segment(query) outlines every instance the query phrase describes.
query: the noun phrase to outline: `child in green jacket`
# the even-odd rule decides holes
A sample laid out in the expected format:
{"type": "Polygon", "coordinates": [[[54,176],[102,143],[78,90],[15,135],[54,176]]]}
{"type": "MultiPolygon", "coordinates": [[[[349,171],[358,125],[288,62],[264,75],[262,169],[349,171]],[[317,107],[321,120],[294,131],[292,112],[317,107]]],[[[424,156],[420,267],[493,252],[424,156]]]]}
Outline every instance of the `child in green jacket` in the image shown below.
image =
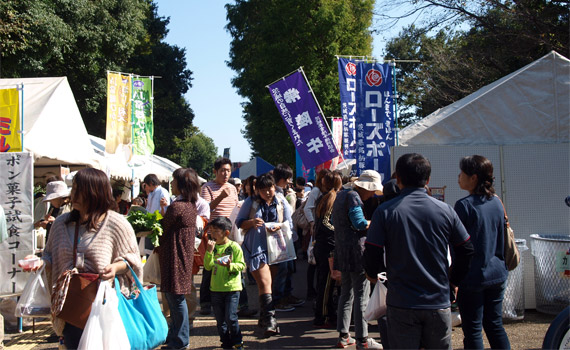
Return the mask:
{"type": "Polygon", "coordinates": [[[225,217],[217,217],[208,224],[210,238],[204,258],[204,268],[212,272],[210,287],[213,307],[221,342],[224,349],[243,349],[242,335],[239,327],[237,311],[240,292],[242,290],[241,273],[245,268],[245,263],[241,247],[235,242],[228,239],[232,226],[231,221],[225,217]]]}

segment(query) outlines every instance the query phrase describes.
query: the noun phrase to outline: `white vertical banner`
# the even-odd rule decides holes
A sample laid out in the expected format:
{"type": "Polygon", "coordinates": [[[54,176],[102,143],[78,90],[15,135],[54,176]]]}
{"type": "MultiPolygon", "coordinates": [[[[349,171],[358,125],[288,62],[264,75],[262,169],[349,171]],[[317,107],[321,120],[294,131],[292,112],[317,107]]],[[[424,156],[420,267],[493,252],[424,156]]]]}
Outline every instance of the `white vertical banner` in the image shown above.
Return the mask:
{"type": "Polygon", "coordinates": [[[23,259],[26,255],[34,253],[33,247],[33,159],[30,152],[11,152],[9,153],[0,153],[0,203],[5,213],[7,226],[8,238],[0,244],[0,296],[21,293],[29,275],[18,266],[18,260],[23,259]]]}

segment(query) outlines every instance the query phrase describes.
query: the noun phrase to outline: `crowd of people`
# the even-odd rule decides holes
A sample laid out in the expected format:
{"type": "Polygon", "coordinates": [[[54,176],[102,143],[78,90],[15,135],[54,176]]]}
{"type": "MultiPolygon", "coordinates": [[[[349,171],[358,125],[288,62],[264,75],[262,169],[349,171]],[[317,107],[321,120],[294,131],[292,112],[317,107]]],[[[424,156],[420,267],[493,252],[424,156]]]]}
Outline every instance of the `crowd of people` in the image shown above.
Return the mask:
{"type": "MultiPolygon", "coordinates": [[[[48,184],[47,201],[60,210],[38,218],[36,225],[50,227],[50,232],[42,257],[52,284],[62,271],[72,267],[77,254],[82,254],[80,270],[100,274],[103,281],[117,276],[125,292],[134,286],[127,276],[129,264],[137,275],[142,274],[143,260],[149,254],[158,254],[163,298],[163,312],[171,319],[164,349],[190,348],[194,316],[199,304],[201,314],[214,313],[222,349],[244,349],[238,318],[257,315],[261,335],[270,337],[280,333],[277,312],[293,311],[306,301],[294,295],[304,289],[292,282],[296,261],[287,254],[293,246],[293,256],[308,259],[306,298],[314,300],[314,327],[337,330],[338,338],[330,344],[342,349],[354,345],[359,349],[451,349],[451,302],[457,302],[461,316],[465,349],[483,349],[482,329],[494,349],[509,349],[510,344],[502,324],[502,301],[508,272],[504,261],[503,234],[505,219],[503,207],[493,188],[493,167],[489,159],[476,155],[460,159],[458,185],[469,194],[452,206],[429,196],[430,162],[420,154],[406,154],[399,158],[392,179],[384,179],[374,170],[363,171],[357,178],[349,178],[336,171],[320,170],[314,183],[298,177],[293,183],[293,171],[288,165],[278,164],[271,172],[241,180],[231,178],[232,164],[228,158],[218,158],[214,164],[214,179],[202,184],[193,168],[180,168],[173,173],[170,193],[152,173],[143,179],[144,194],[132,203],[163,215],[162,224],[164,232],[156,249],[147,242],[137,243],[134,231],[123,215],[129,210],[102,171],[86,168],[76,173],[70,193],[57,178],[48,184]],[[378,342],[368,335],[368,323],[363,316],[380,272],[386,272],[387,312],[378,321],[381,336],[378,342]],[[245,277],[257,286],[260,311],[250,309],[245,277]],[[202,276],[198,301],[194,278],[201,270],[202,276]],[[354,324],[354,338],[350,333],[351,319],[354,324]]],[[[83,331],[55,317],[54,330],[68,348],[76,348],[83,331]]]]}

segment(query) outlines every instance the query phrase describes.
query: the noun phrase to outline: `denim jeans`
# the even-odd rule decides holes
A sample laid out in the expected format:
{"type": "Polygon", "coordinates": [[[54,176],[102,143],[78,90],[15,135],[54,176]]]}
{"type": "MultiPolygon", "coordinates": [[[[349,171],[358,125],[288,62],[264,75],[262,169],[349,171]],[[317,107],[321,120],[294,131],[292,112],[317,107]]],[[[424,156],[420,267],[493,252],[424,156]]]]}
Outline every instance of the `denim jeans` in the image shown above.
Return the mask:
{"type": "Polygon", "coordinates": [[[364,338],[368,336],[368,323],[364,320],[363,315],[368,303],[370,286],[364,271],[359,272],[342,272],[341,285],[341,293],[338,304],[337,319],[337,331],[340,333],[348,333],[350,325],[351,315],[354,311],[353,317],[355,330],[355,337],[358,339],[364,338]]]}
{"type": "Polygon", "coordinates": [[[294,267],[293,265],[293,261],[285,261],[277,264],[277,272],[273,281],[272,282],[272,290],[273,300],[277,303],[281,299],[287,296],[291,295],[292,289],[291,279],[294,267]]]}
{"type": "Polygon", "coordinates": [[[210,288],[212,271],[211,270],[209,271],[205,269],[202,269],[202,279],[200,287],[200,305],[201,309],[205,309],[211,307],[211,295],[210,288]]]}
{"type": "Polygon", "coordinates": [[[492,349],[510,349],[510,343],[502,322],[502,306],[503,298],[506,282],[489,286],[481,286],[474,288],[459,287],[457,300],[462,321],[462,327],[464,335],[464,347],[467,349],[483,349],[482,329],[484,329],[492,349]]]}
{"type": "Polygon", "coordinates": [[[170,310],[171,323],[166,341],[166,344],[170,347],[178,349],[187,347],[189,343],[189,323],[188,310],[186,302],[185,295],[181,294],[175,294],[166,292],[165,294],[170,310]]]}
{"type": "Polygon", "coordinates": [[[238,303],[240,295],[240,291],[234,291],[232,292],[211,292],[212,303],[216,320],[218,331],[223,348],[230,348],[235,345],[242,343],[242,336],[239,325],[237,311],[238,303]]]}
{"type": "Polygon", "coordinates": [[[245,272],[241,272],[241,276],[242,290],[240,293],[238,308],[239,310],[244,309],[248,309],[249,307],[248,296],[245,281],[245,272]]]}
{"type": "Polygon", "coordinates": [[[328,245],[317,243],[314,247],[314,253],[316,261],[317,279],[316,297],[315,318],[315,324],[321,324],[327,321],[336,323],[337,317],[337,309],[333,303],[333,293],[335,286],[335,281],[331,279],[330,274],[329,260],[330,252],[335,248],[328,245]]]}
{"type": "Polygon", "coordinates": [[[391,349],[419,349],[420,347],[428,349],[447,349],[451,350],[451,312],[450,308],[442,309],[408,309],[392,307],[388,305],[387,311],[389,343],[391,349]]]}

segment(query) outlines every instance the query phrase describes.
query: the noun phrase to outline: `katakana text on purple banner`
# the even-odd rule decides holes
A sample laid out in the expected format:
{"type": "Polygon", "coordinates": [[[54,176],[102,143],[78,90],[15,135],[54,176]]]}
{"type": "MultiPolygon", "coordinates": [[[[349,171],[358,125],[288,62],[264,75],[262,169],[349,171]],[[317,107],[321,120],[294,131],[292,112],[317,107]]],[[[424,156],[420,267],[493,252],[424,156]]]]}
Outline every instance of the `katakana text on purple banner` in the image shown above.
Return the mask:
{"type": "Polygon", "coordinates": [[[357,174],[367,169],[377,170],[384,180],[390,178],[390,147],[394,145],[394,121],[392,85],[392,76],[389,64],[371,63],[353,59],[339,58],[338,63],[340,95],[341,101],[341,113],[343,120],[343,156],[347,159],[355,159],[357,174]]]}
{"type": "Polygon", "coordinates": [[[338,151],[335,145],[330,132],[323,119],[316,102],[310,92],[303,75],[300,71],[297,71],[270,85],[269,90],[272,97],[286,126],[292,140],[306,168],[311,168],[338,156],[338,151]]]}

